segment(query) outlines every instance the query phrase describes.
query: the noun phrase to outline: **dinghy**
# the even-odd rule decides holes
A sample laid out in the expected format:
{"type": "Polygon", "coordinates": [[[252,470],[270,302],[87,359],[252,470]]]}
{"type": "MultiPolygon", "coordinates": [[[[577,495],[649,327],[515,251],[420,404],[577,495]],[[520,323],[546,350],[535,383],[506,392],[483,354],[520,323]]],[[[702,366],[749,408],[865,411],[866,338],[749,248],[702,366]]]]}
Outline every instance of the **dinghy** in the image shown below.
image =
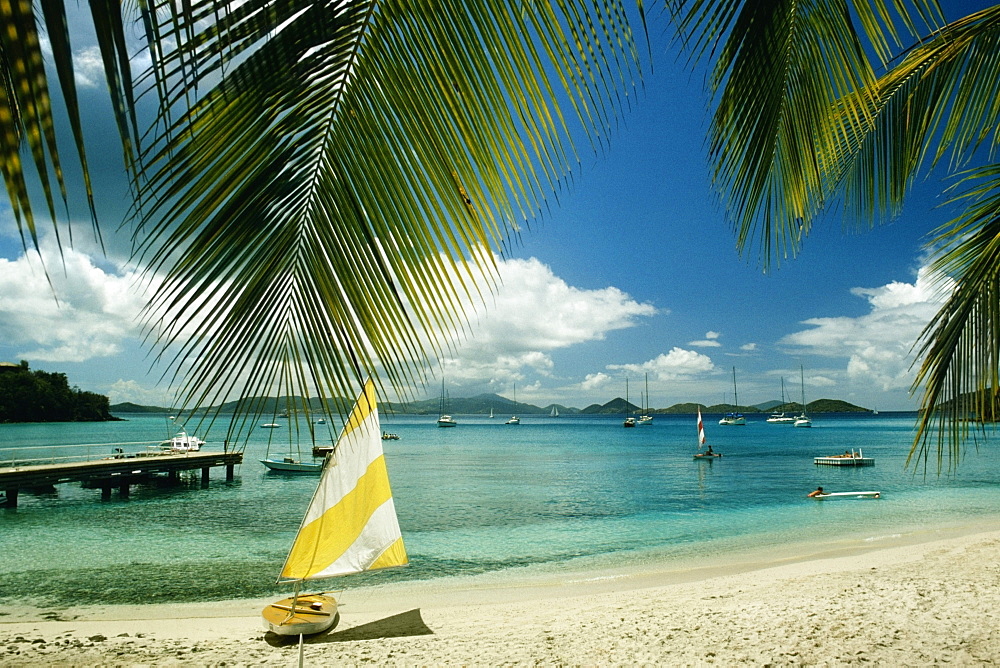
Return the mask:
{"type": "Polygon", "coordinates": [[[331,628],[337,620],[337,601],[326,593],[300,594],[299,589],[304,581],[330,578],[373,570],[405,565],[408,561],[395,510],[384,457],[374,383],[368,378],[338,439],[333,452],[327,456],[320,479],[278,579],[278,583],[294,582],[295,592],[292,597],[268,605],[262,612],[265,629],[284,636],[315,634],[331,628]]]}

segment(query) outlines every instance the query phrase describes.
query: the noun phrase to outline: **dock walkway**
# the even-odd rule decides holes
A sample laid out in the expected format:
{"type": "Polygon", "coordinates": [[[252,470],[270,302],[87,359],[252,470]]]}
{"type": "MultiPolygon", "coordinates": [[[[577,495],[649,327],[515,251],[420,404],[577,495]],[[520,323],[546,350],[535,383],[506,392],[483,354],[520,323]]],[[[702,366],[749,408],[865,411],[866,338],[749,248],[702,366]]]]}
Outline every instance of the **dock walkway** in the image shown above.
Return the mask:
{"type": "Polygon", "coordinates": [[[16,508],[19,490],[42,488],[68,482],[81,482],[88,486],[100,488],[104,498],[109,498],[112,489],[117,488],[122,496],[128,496],[130,485],[145,481],[156,474],[164,474],[173,479],[179,472],[200,469],[202,473],[202,483],[208,485],[211,467],[226,466],[226,481],[233,480],[235,465],[242,463],[243,450],[217,451],[201,451],[194,452],[171,452],[139,453],[134,455],[116,454],[99,460],[40,464],[21,464],[13,462],[5,466],[0,465],[0,489],[6,496],[3,505],[16,508]]]}

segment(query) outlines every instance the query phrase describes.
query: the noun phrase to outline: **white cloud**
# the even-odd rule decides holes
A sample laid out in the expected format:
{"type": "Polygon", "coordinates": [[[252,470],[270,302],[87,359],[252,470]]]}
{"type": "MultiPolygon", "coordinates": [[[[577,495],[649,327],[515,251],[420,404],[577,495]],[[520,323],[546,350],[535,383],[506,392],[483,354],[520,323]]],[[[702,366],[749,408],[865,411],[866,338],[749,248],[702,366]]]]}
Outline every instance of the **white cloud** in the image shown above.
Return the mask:
{"type": "MultiPolygon", "coordinates": [[[[847,359],[845,373],[847,378],[885,391],[909,388],[914,379],[912,347],[929,321],[938,311],[947,297],[951,284],[937,282],[926,268],[922,268],[913,284],[894,282],[878,288],[854,288],[851,293],[868,300],[871,312],[857,318],[843,317],[813,318],[802,323],[810,328],[786,336],[779,343],[800,348],[802,353],[827,357],[847,359]]],[[[820,378],[810,378],[810,385],[820,385],[820,378]]]]}
{"type": "Polygon", "coordinates": [[[543,376],[551,374],[554,367],[550,354],[554,351],[589,342],[603,340],[609,332],[636,326],[640,319],[660,313],[652,304],[638,302],[615,287],[591,290],[570,286],[536,258],[529,259],[497,260],[500,279],[496,295],[486,301],[479,299],[467,305],[467,312],[480,314],[470,325],[471,336],[450,333],[456,345],[455,359],[442,361],[443,372],[449,379],[488,382],[494,391],[506,390],[512,382],[522,379],[527,370],[543,376]]]}
{"type": "Polygon", "coordinates": [[[707,331],[703,340],[688,341],[688,345],[696,347],[721,347],[722,344],[717,340],[721,337],[721,333],[713,331],[707,331]]]}
{"type": "Polygon", "coordinates": [[[752,352],[757,350],[757,343],[748,343],[741,346],[740,350],[748,352],[752,352]]]}
{"type": "Polygon", "coordinates": [[[137,317],[144,301],[133,287],[136,276],[129,271],[117,272],[101,269],[87,256],[71,249],[63,249],[62,259],[56,251],[44,251],[44,269],[37,253],[32,251],[13,261],[0,258],[0,341],[13,350],[16,357],[49,362],[82,362],[95,358],[113,356],[121,352],[125,339],[138,338],[137,317]],[[46,268],[52,285],[46,280],[46,268]]]}
{"type": "Polygon", "coordinates": [[[77,87],[89,89],[103,89],[106,85],[103,60],[98,46],[91,46],[75,52],[73,56],[74,77],[77,87]]]}
{"type": "Polygon", "coordinates": [[[623,370],[630,373],[649,373],[658,381],[678,381],[698,377],[704,374],[712,372],[715,368],[710,358],[698,352],[685,350],[675,346],[672,350],[642,364],[608,365],[609,370],[623,370]]]}
{"type": "Polygon", "coordinates": [[[597,372],[599,373],[588,374],[585,379],[580,385],[580,389],[588,393],[594,390],[600,389],[606,386],[612,379],[612,377],[602,372],[597,372]]]}

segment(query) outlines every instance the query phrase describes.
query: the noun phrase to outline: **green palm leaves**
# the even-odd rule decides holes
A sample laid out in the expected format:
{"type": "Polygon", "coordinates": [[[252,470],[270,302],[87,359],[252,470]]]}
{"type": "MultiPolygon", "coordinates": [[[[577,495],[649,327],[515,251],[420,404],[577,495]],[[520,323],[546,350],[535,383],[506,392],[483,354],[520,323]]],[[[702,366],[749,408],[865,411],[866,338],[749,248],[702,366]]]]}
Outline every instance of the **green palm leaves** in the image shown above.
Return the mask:
{"type": "Polygon", "coordinates": [[[617,3],[399,2],[158,2],[143,13],[155,66],[143,84],[161,100],[161,112],[140,153],[137,256],[162,279],[147,312],[154,336],[170,357],[185,406],[209,405],[238,392],[243,415],[256,416],[265,406],[253,397],[280,394],[338,400],[376,369],[399,389],[424,378],[429,358],[449,344],[437,332],[462,328],[466,315],[456,306],[466,294],[490,287],[472,280],[483,270],[489,279],[494,257],[563,185],[578,160],[571,137],[581,135],[599,146],[616,120],[616,103],[633,93],[639,61],[624,8],[617,3]]]}
{"type": "MultiPolygon", "coordinates": [[[[868,224],[882,215],[897,213],[915,176],[938,165],[955,173],[973,163],[991,162],[1000,120],[999,9],[989,9],[932,30],[918,30],[918,25],[942,26],[937,3],[916,1],[895,16],[884,3],[811,2],[723,3],[680,2],[675,9],[703,45],[725,37],[725,45],[715,63],[713,83],[719,92],[711,143],[716,179],[736,224],[740,248],[756,244],[765,263],[794,253],[816,216],[840,199],[849,217],[868,224]],[[887,59],[893,44],[899,44],[895,25],[905,25],[916,43],[894,60],[887,59]],[[881,76],[867,61],[871,52],[886,60],[881,76]]],[[[969,418],[992,420],[999,414],[1000,322],[997,168],[992,165],[959,175],[968,192],[955,200],[966,208],[964,215],[940,229],[929,245],[939,254],[933,268],[958,286],[919,342],[921,365],[914,388],[923,386],[922,413],[912,455],[926,465],[933,451],[939,467],[957,464],[962,442],[969,436],[969,418]]]]}

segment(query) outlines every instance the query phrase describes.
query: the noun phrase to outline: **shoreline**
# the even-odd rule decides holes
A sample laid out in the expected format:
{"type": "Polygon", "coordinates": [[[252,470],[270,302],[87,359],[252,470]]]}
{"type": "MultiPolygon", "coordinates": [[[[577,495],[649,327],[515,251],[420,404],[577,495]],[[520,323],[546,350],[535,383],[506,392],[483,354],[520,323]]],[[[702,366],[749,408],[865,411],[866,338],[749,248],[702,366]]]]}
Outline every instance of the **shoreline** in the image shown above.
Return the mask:
{"type": "MultiPolygon", "coordinates": [[[[1000,520],[990,517],[962,524],[883,536],[751,550],[690,562],[651,562],[614,568],[570,568],[542,573],[503,572],[467,578],[405,582],[348,590],[341,597],[340,621],[330,633],[306,640],[305,654],[313,664],[450,664],[547,663],[600,665],[624,663],[719,664],[849,664],[875,662],[917,664],[945,661],[969,666],[1000,661],[1000,520]]],[[[53,663],[76,665],[250,665],[294,661],[297,648],[263,632],[259,611],[270,599],[175,604],[7,609],[0,619],[0,667],[53,663]]]]}

